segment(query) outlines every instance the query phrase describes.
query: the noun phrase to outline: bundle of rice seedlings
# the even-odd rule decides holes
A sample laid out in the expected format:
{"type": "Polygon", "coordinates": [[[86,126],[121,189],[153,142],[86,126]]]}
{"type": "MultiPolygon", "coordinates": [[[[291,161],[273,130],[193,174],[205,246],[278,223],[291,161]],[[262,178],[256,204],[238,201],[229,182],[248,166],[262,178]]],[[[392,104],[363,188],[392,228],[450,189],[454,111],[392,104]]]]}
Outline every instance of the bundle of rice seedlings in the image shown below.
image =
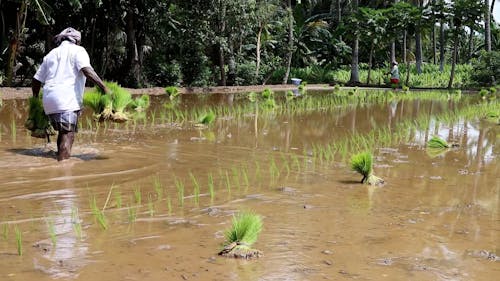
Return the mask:
{"type": "Polygon", "coordinates": [[[251,92],[247,94],[247,96],[251,103],[252,102],[256,102],[257,100],[257,94],[255,92],[251,92]]]}
{"type": "Polygon", "coordinates": [[[175,86],[169,86],[165,88],[166,95],[167,94],[171,100],[175,98],[179,95],[179,91],[177,87],[175,86]]]}
{"type": "Polygon", "coordinates": [[[128,120],[128,115],[125,111],[128,105],[133,101],[130,92],[120,86],[114,82],[104,82],[109,91],[109,95],[103,93],[101,89],[95,86],[91,91],[87,91],[84,95],[84,105],[93,109],[95,118],[101,121],[111,120],[115,122],[123,122],[128,120]]]}
{"type": "Polygon", "coordinates": [[[149,107],[150,105],[150,96],[145,94],[141,96],[134,99],[130,104],[131,108],[135,110],[136,111],[143,111],[149,107]]]}
{"type": "Polygon", "coordinates": [[[428,142],[427,147],[428,145],[428,148],[442,149],[449,148],[450,146],[445,140],[437,136],[433,136],[428,142]]]}
{"type": "Polygon", "coordinates": [[[131,93],[116,83],[112,82],[107,82],[106,85],[110,92],[112,103],[112,112],[111,119],[115,122],[124,122],[128,120],[128,115],[125,111],[128,105],[132,102],[132,98],[131,93]]]}
{"type": "Polygon", "coordinates": [[[496,122],[500,124],[500,112],[497,112],[491,111],[487,113],[485,119],[490,122],[496,122]]]}
{"type": "Polygon", "coordinates": [[[225,232],[225,236],[226,240],[224,244],[224,247],[218,254],[223,256],[237,258],[243,258],[247,259],[252,258],[257,258],[262,256],[262,252],[251,247],[257,240],[262,228],[262,220],[261,216],[250,212],[243,212],[233,217],[231,228],[225,232]]]}
{"type": "Polygon", "coordinates": [[[384,180],[378,177],[373,174],[373,166],[372,168],[373,160],[373,155],[369,152],[363,152],[352,156],[351,161],[351,169],[359,173],[363,176],[361,183],[366,183],[370,185],[379,185],[384,184],[384,180]]]}
{"type": "Polygon", "coordinates": [[[270,99],[274,97],[274,93],[271,89],[267,88],[265,88],[262,92],[261,94],[262,98],[266,99],[270,99]]]}
{"type": "Polygon", "coordinates": [[[199,124],[208,125],[212,124],[215,119],[215,113],[211,111],[205,113],[200,116],[198,122],[199,124]]]}
{"type": "Polygon", "coordinates": [[[85,92],[83,98],[83,104],[84,106],[92,109],[94,118],[102,122],[111,118],[112,112],[112,101],[110,96],[103,93],[101,91],[98,87],[95,87],[91,90],[85,92]]]}
{"type": "Polygon", "coordinates": [[[25,123],[26,128],[31,131],[31,136],[38,138],[45,138],[51,135],[55,135],[56,133],[50,123],[48,116],[45,114],[41,97],[35,98],[37,97],[30,97],[28,101],[29,101],[29,111],[28,118],[25,123]]]}

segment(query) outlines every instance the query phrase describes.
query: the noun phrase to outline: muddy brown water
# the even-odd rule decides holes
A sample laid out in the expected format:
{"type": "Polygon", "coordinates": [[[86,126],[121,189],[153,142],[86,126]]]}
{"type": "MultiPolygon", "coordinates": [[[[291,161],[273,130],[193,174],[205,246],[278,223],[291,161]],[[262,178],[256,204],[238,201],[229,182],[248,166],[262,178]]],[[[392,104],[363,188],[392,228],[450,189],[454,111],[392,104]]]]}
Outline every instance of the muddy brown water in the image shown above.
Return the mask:
{"type": "Polygon", "coordinates": [[[164,96],[155,96],[144,118],[122,124],[95,124],[89,111],[82,117],[71,159],[60,164],[54,158],[54,144],[32,138],[23,126],[26,115],[27,100],[5,100],[0,110],[0,280],[352,280],[494,280],[500,273],[498,255],[500,239],[499,206],[500,186],[498,162],[500,140],[498,126],[474,119],[449,123],[437,121],[431,117],[461,106],[461,102],[425,100],[401,100],[372,103],[354,103],[327,109],[320,106],[302,111],[236,110],[249,104],[246,98],[231,94],[206,94],[202,95],[184,95],[174,105],[164,96]],[[430,125],[428,130],[412,132],[406,141],[386,146],[374,147],[375,173],[387,181],[383,187],[373,187],[359,184],[361,176],[350,170],[347,161],[337,153],[333,160],[315,158],[316,149],[347,138],[354,133],[363,135],[382,126],[394,127],[405,120],[414,120],[422,114],[429,114],[430,125]],[[263,216],[264,228],[254,247],[264,252],[264,256],[254,260],[236,260],[217,256],[234,213],[243,210],[251,210],[263,216]],[[216,106],[235,110],[218,117],[209,127],[195,126],[195,118],[168,117],[175,111],[194,110],[201,112],[216,106]],[[426,153],[425,144],[431,135],[438,135],[461,146],[434,157],[426,153]],[[105,216],[107,228],[103,229],[90,209],[93,197],[105,216]],[[16,228],[22,235],[22,256],[17,253],[16,228]],[[209,193],[209,177],[213,178],[214,194],[209,193]],[[184,186],[183,200],[179,195],[179,186],[184,186]]]}

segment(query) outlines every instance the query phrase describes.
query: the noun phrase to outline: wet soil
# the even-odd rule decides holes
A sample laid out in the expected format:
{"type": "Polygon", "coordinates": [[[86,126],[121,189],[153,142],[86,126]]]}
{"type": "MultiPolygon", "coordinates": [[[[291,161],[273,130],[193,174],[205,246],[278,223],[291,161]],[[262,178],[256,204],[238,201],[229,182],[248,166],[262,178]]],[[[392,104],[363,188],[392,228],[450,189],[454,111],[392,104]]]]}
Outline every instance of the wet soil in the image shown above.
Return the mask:
{"type": "Polygon", "coordinates": [[[215,105],[235,110],[218,116],[214,124],[204,127],[195,126],[195,118],[169,119],[172,108],[163,96],[155,96],[145,118],[121,124],[93,122],[89,111],[82,117],[71,160],[58,163],[54,158],[55,144],[31,137],[23,125],[26,115],[26,101],[21,99],[5,100],[0,112],[0,280],[353,280],[489,280],[499,274],[498,251],[500,245],[499,218],[500,186],[498,160],[500,141],[498,127],[475,119],[439,123],[433,116],[450,111],[460,105],[447,101],[407,101],[349,104],[327,109],[320,106],[301,111],[246,111],[238,108],[248,102],[237,95],[184,95],[175,108],[202,111],[215,105]],[[350,170],[347,160],[338,152],[333,159],[317,157],[318,148],[338,143],[354,134],[365,134],[384,126],[394,128],[405,120],[415,120],[422,114],[430,114],[428,130],[415,130],[402,142],[374,148],[376,175],[386,180],[383,187],[359,184],[361,176],[350,170]],[[217,256],[223,247],[225,230],[230,226],[233,214],[241,210],[252,210],[263,216],[264,228],[259,239],[252,247],[266,253],[262,257],[248,260],[217,256]],[[461,145],[438,156],[427,155],[425,143],[434,134],[461,145]],[[22,237],[22,256],[17,255],[16,228],[22,237]],[[105,228],[99,221],[99,210],[105,215],[105,228]]]}

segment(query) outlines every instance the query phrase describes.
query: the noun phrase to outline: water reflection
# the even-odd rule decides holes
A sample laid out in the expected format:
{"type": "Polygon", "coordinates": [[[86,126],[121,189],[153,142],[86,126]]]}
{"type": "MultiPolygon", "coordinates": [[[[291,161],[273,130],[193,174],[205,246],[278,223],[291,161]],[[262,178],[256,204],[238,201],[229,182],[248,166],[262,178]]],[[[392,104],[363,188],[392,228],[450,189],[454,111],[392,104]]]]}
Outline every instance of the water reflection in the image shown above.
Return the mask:
{"type": "MultiPolygon", "coordinates": [[[[409,276],[417,280],[485,278],[494,271],[491,264],[462,255],[468,251],[496,251],[500,188],[497,177],[499,148],[498,129],[473,118],[452,121],[441,118],[445,114],[465,106],[458,101],[391,99],[384,96],[376,102],[356,101],[333,103],[328,93],[317,97],[310,93],[299,98],[287,101],[275,109],[266,109],[235,95],[189,95],[166,106],[163,97],[152,98],[152,109],[133,124],[101,124],[98,130],[94,122],[84,126],[76,141],[77,146],[94,148],[97,156],[80,161],[78,155],[93,154],[88,150],[78,151],[70,165],[60,165],[49,157],[39,157],[37,150],[44,145],[19,130],[13,142],[12,119],[19,128],[23,120],[6,107],[0,111],[0,168],[0,207],[6,219],[24,224],[34,212],[38,231],[30,231],[27,240],[41,246],[30,257],[29,271],[34,268],[47,273],[50,279],[65,278],[85,279],[78,274],[100,274],[106,272],[116,281],[116,272],[134,272],[133,278],[159,276],[168,271],[170,277],[201,276],[198,265],[216,253],[219,241],[210,238],[199,241],[200,233],[219,233],[226,222],[226,217],[202,215],[200,210],[210,207],[222,214],[246,208],[256,210],[265,216],[265,229],[258,243],[265,253],[264,259],[253,261],[220,261],[209,269],[212,279],[223,276],[230,280],[313,280],[342,278],[407,280],[409,276]],[[105,202],[111,185],[119,185],[124,202],[138,210],[139,222],[128,224],[128,208],[109,210],[115,220],[112,228],[102,233],[90,214],[88,204],[89,186],[100,201],[105,202]],[[364,149],[363,138],[377,140],[367,147],[376,154],[376,173],[388,182],[384,187],[363,186],[346,162],[353,151],[364,149]],[[426,142],[435,134],[461,146],[431,159],[425,152],[426,142]],[[209,107],[222,106],[213,125],[199,130],[192,125],[198,113],[209,107]],[[74,231],[74,209],[82,210],[82,219],[88,224],[82,242],[74,231]],[[150,249],[134,244],[134,252],[122,231],[133,238],[155,236],[159,242],[150,241],[150,249]],[[195,216],[198,221],[183,231],[165,221],[188,221],[195,216]],[[184,206],[180,206],[175,179],[185,184],[184,206]],[[150,175],[158,175],[164,197],[159,200],[150,175]],[[171,245],[167,254],[150,251],[157,248],[156,242],[171,245]],[[138,187],[143,191],[144,203],[136,204],[133,191],[138,187]],[[194,176],[201,189],[200,201],[194,205],[195,189],[194,176]],[[214,198],[209,199],[209,175],[213,176],[214,198]],[[58,238],[55,248],[50,240],[50,224],[58,238]],[[95,252],[105,250],[105,254],[96,257],[95,252]],[[196,275],[184,275],[184,268],[196,275]],[[147,269],[138,265],[150,263],[147,269]]],[[[22,104],[16,101],[19,112],[24,113],[22,104]]],[[[109,205],[117,205],[112,197],[109,205]]]]}

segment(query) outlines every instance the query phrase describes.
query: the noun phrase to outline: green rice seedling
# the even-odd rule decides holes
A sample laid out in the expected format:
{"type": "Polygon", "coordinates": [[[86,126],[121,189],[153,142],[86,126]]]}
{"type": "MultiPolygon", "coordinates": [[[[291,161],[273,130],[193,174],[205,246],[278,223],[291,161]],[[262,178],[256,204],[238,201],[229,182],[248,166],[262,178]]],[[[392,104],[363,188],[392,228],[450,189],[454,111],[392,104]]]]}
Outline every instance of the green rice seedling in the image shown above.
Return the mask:
{"type": "Polygon", "coordinates": [[[121,192],[120,191],[116,189],[114,192],[114,197],[116,205],[117,208],[121,209],[123,205],[122,196],[121,192]]]}
{"type": "Polygon", "coordinates": [[[97,207],[97,203],[95,195],[94,197],[93,195],[90,201],[90,205],[91,211],[101,228],[105,230],[108,228],[108,224],[103,211],[97,207]]]}
{"type": "Polygon", "coordinates": [[[440,149],[445,148],[449,148],[450,146],[445,140],[437,136],[434,136],[428,141],[427,146],[430,148],[435,148],[440,149]]]}
{"type": "Polygon", "coordinates": [[[297,155],[296,154],[292,154],[292,161],[295,168],[299,173],[301,169],[301,167],[300,162],[297,155]]]}
{"type": "Polygon", "coordinates": [[[17,136],[17,132],[15,120],[12,120],[11,125],[11,134],[12,142],[15,143],[16,141],[17,136]]]}
{"type": "Polygon", "coordinates": [[[157,200],[161,200],[163,196],[163,187],[160,180],[159,176],[158,175],[154,177],[153,182],[153,186],[156,194],[157,200]]]}
{"type": "Polygon", "coordinates": [[[15,234],[16,238],[17,252],[19,256],[22,256],[23,252],[22,239],[22,231],[18,228],[17,224],[14,229],[15,234]]]}
{"type": "Polygon", "coordinates": [[[102,103],[101,102],[101,96],[102,94],[95,88],[94,90],[88,91],[85,92],[83,98],[83,105],[93,110],[94,114],[97,114],[102,112],[104,108],[104,104],[102,103]]]}
{"type": "Polygon", "coordinates": [[[172,100],[179,96],[179,89],[175,86],[169,86],[165,88],[166,95],[167,94],[169,96],[170,100],[172,100]]]}
{"type": "Polygon", "coordinates": [[[260,165],[258,161],[255,161],[255,178],[256,180],[260,180],[261,176],[260,167],[260,165]]]}
{"type": "Polygon", "coordinates": [[[251,212],[241,212],[233,217],[231,228],[225,231],[225,240],[223,249],[217,254],[228,257],[241,258],[247,259],[252,258],[257,258],[262,256],[262,251],[250,248],[257,240],[263,226],[262,217],[251,212]]]}
{"type": "Polygon", "coordinates": [[[212,202],[213,202],[215,197],[215,193],[214,182],[213,175],[210,173],[208,176],[208,188],[211,201],[212,202]]]}
{"type": "Polygon", "coordinates": [[[239,191],[241,187],[240,180],[240,175],[239,171],[236,167],[232,167],[231,169],[232,173],[233,181],[236,185],[238,189],[239,191]]]}
{"type": "Polygon", "coordinates": [[[72,207],[71,215],[72,221],[72,226],[74,231],[76,235],[77,238],[81,240],[82,238],[82,229],[81,220],[79,215],[79,211],[77,207],[72,207]]]}
{"type": "Polygon", "coordinates": [[[189,175],[193,184],[194,188],[193,190],[194,200],[195,205],[198,205],[199,201],[200,191],[200,187],[198,182],[195,176],[190,172],[189,171],[189,175]]]}
{"type": "Polygon", "coordinates": [[[148,194],[148,211],[151,217],[153,217],[155,212],[155,211],[152,195],[150,194],[148,194]]]}
{"type": "Polygon", "coordinates": [[[47,226],[48,228],[49,234],[52,244],[53,247],[56,247],[57,241],[57,235],[55,230],[54,221],[51,217],[50,219],[46,219],[47,226]]]}
{"type": "Polygon", "coordinates": [[[250,184],[249,182],[248,173],[246,168],[243,168],[242,171],[243,183],[244,181],[245,187],[247,187],[248,188],[250,184]]]}
{"type": "Polygon", "coordinates": [[[384,183],[382,179],[374,175],[373,174],[373,155],[369,152],[364,152],[353,155],[351,159],[351,169],[359,173],[363,176],[361,183],[366,183],[370,185],[380,185],[384,183]]]}
{"type": "Polygon", "coordinates": [[[180,180],[176,178],[175,179],[175,183],[177,190],[179,204],[181,207],[184,206],[184,189],[185,191],[184,183],[180,180]]]}
{"type": "Polygon", "coordinates": [[[142,203],[142,197],[141,188],[139,187],[137,187],[133,190],[135,202],[137,205],[141,205],[142,203]]]}
{"type": "Polygon", "coordinates": [[[271,176],[272,181],[274,182],[274,180],[280,177],[280,171],[275,161],[274,157],[271,157],[270,160],[270,166],[269,168],[271,176]]]}
{"type": "Polygon", "coordinates": [[[152,111],[154,112],[151,112],[151,127],[155,127],[156,117],[156,111],[152,111]]]}
{"type": "Polygon", "coordinates": [[[137,209],[138,208],[127,205],[127,212],[128,222],[131,223],[135,222],[137,218],[137,209]]]}
{"type": "Polygon", "coordinates": [[[168,213],[168,215],[171,215],[172,213],[172,208],[171,199],[169,195],[168,194],[166,201],[168,213]]]}

